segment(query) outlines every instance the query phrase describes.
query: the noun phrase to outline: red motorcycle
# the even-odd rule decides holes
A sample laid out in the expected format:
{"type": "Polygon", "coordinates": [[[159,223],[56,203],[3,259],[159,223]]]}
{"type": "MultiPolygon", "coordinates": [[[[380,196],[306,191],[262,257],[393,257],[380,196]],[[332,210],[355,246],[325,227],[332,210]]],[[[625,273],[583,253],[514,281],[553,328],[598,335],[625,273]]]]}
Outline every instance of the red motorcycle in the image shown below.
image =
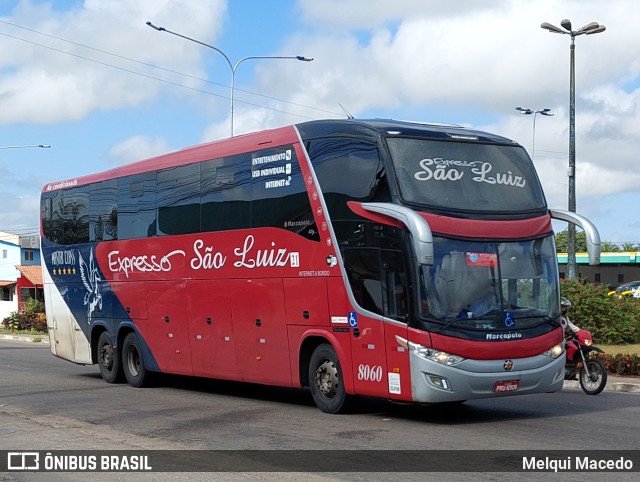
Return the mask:
{"type": "Polygon", "coordinates": [[[607,370],[603,361],[598,358],[591,358],[589,354],[593,351],[603,353],[603,350],[593,345],[592,337],[590,332],[585,330],[579,330],[572,338],[567,340],[565,344],[566,352],[565,380],[570,380],[578,377],[582,390],[589,395],[596,395],[600,393],[604,390],[607,380],[607,370]]]}

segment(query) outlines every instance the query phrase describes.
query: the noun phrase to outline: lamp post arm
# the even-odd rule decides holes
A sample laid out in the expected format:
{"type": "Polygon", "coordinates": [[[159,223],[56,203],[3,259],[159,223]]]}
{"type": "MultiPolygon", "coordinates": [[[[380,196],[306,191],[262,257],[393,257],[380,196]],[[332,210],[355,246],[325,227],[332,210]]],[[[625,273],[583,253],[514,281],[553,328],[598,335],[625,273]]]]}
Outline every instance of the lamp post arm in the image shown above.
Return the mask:
{"type": "Polygon", "coordinates": [[[161,32],[166,32],[206,47],[216,51],[222,55],[228,64],[231,74],[231,89],[230,98],[231,102],[230,111],[230,124],[231,138],[234,134],[234,101],[235,79],[235,74],[237,69],[242,62],[252,59],[290,59],[308,62],[314,59],[302,56],[248,56],[240,59],[234,65],[226,54],[218,48],[195,39],[153,24],[152,22],[148,21],[145,23],[150,27],[161,32]]]}
{"type": "Polygon", "coordinates": [[[231,99],[231,135],[233,138],[234,132],[234,124],[233,120],[234,116],[234,102],[235,80],[235,75],[239,65],[245,61],[255,59],[297,59],[302,60],[300,56],[249,56],[239,59],[233,66],[225,54],[231,70],[231,91],[230,95],[231,99]]]}
{"type": "Polygon", "coordinates": [[[6,146],[0,146],[0,149],[10,149],[29,148],[48,148],[52,147],[48,144],[39,144],[35,145],[26,145],[6,146]]]}
{"type": "Polygon", "coordinates": [[[302,61],[309,62],[314,59],[302,56],[247,56],[238,60],[231,68],[232,75],[231,80],[231,135],[233,138],[234,132],[233,118],[234,116],[234,101],[235,79],[235,74],[240,64],[248,60],[259,59],[283,59],[298,60],[302,61]]]}
{"type": "Polygon", "coordinates": [[[228,64],[230,69],[233,71],[233,65],[231,61],[227,55],[223,51],[219,49],[214,46],[205,43],[195,39],[169,30],[163,27],[156,26],[152,22],[148,21],[145,23],[152,28],[156,30],[166,32],[171,34],[193,42],[209,48],[214,50],[220,53],[225,59],[228,64]]]}

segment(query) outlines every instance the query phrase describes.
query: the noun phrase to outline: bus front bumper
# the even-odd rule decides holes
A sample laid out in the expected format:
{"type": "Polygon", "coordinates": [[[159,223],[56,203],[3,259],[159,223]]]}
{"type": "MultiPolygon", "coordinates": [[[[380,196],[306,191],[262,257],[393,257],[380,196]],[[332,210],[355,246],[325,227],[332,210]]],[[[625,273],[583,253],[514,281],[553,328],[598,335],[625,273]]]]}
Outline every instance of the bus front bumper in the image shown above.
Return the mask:
{"type": "Polygon", "coordinates": [[[565,359],[564,355],[554,359],[544,354],[527,358],[507,360],[466,360],[454,366],[448,366],[431,360],[427,360],[412,353],[411,362],[412,395],[415,402],[436,403],[527,394],[555,392],[561,390],[563,385],[565,359]]]}

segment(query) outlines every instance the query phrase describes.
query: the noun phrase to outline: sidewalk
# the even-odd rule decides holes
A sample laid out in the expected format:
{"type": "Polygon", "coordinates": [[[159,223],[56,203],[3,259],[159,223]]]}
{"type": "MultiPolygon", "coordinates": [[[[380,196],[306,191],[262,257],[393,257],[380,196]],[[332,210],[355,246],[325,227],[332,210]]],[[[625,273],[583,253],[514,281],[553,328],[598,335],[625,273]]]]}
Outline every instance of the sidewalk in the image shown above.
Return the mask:
{"type": "MultiPolygon", "coordinates": [[[[640,393],[640,377],[626,377],[616,376],[609,374],[607,380],[607,384],[604,391],[612,391],[632,393],[640,393]]],[[[563,389],[581,389],[579,381],[564,380],[563,389]]]]}
{"type": "MultiPolygon", "coordinates": [[[[616,376],[609,374],[605,391],[611,391],[633,393],[640,393],[640,377],[626,377],[616,376]]],[[[10,340],[43,344],[49,345],[49,339],[47,335],[16,334],[0,333],[0,340],[10,340]]],[[[580,385],[578,381],[574,381],[564,380],[563,389],[581,389],[580,385]]]]}
{"type": "Polygon", "coordinates": [[[45,334],[41,335],[25,334],[13,334],[2,332],[0,332],[0,340],[9,340],[27,342],[36,343],[49,344],[49,337],[45,334]]]}

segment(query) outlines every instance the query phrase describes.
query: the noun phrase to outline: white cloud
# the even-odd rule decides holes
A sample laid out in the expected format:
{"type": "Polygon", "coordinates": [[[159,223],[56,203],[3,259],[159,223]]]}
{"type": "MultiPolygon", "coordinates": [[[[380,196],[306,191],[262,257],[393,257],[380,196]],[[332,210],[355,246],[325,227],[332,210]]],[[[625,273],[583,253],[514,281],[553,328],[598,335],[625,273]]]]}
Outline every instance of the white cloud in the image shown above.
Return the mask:
{"type": "MultiPolygon", "coordinates": [[[[596,199],[637,190],[637,154],[640,150],[640,50],[632,0],[539,0],[533,3],[514,0],[395,0],[297,0],[301,21],[289,24],[284,36],[274,23],[264,35],[282,36],[280,49],[265,55],[306,55],[316,58],[311,64],[291,61],[260,61],[243,64],[243,73],[252,72],[253,83],[237,81],[234,122],[236,134],[324,117],[343,117],[338,102],[357,116],[388,115],[425,121],[441,121],[476,126],[515,139],[531,151],[533,118],[517,114],[513,107],[552,108],[555,117],[536,117],[535,161],[551,207],[566,207],[568,146],[569,36],[552,34],[539,28],[544,20],[558,25],[564,17],[570,18],[576,28],[595,20],[608,26],[604,33],[576,38],[576,149],[578,204],[606,220],[606,214],[597,208],[596,199]],[[253,96],[242,91],[250,90],[289,102],[253,96]]],[[[7,21],[108,51],[204,78],[203,61],[211,53],[167,34],[152,31],[144,24],[147,20],[214,45],[220,35],[228,4],[222,0],[141,0],[134,2],[87,0],[74,9],[61,13],[45,4],[22,1],[7,21]]],[[[184,95],[179,89],[164,89],[155,81],[0,35],[0,123],[55,122],[82,118],[96,111],[129,108],[184,95]]],[[[0,24],[6,33],[107,63],[175,81],[175,76],[29,32],[0,24]]],[[[191,110],[194,98],[201,99],[197,112],[202,118],[202,141],[229,137],[229,114],[221,120],[224,99],[211,108],[210,96],[190,96],[191,110]]],[[[113,148],[108,156],[121,162],[157,154],[176,142],[135,136],[113,148]]],[[[192,79],[188,84],[201,89],[201,84],[192,79]]]]}
{"type": "Polygon", "coordinates": [[[119,143],[111,148],[106,157],[109,164],[118,165],[126,164],[136,161],[153,157],[167,152],[171,150],[164,139],[160,138],[153,138],[141,135],[137,135],[119,143]]]}
{"type": "MultiPolygon", "coordinates": [[[[419,120],[471,124],[519,140],[531,153],[532,143],[532,116],[520,116],[513,107],[552,108],[555,117],[537,117],[536,164],[551,206],[566,207],[568,154],[569,35],[552,34],[539,27],[544,20],[558,25],[564,16],[573,19],[574,29],[595,20],[608,26],[604,33],[576,38],[576,140],[577,190],[579,197],[602,196],[636,190],[639,181],[636,166],[640,143],[639,71],[640,57],[635,23],[628,14],[634,4],[628,0],[603,3],[595,0],[581,2],[546,0],[535,2],[463,2],[443,4],[435,1],[332,1],[301,0],[298,5],[311,28],[294,32],[282,49],[283,53],[302,49],[316,60],[307,66],[264,63],[256,70],[260,84],[255,90],[338,114],[309,111],[285,105],[281,109],[315,117],[340,117],[339,101],[356,115],[408,109],[425,112],[419,120]],[[492,114],[497,120],[489,125],[476,121],[479,112],[492,114]],[[429,117],[432,110],[453,113],[444,118],[429,117]]],[[[243,132],[303,120],[292,116],[267,115],[258,111],[244,119],[236,118],[236,126],[244,126],[243,132]]]]}
{"type": "Polygon", "coordinates": [[[476,15],[478,11],[497,8],[495,4],[484,0],[450,0],[446,2],[423,0],[396,0],[392,2],[385,0],[300,0],[299,5],[305,19],[309,22],[342,29],[370,29],[395,21],[400,21],[408,18],[417,17],[440,18],[449,17],[453,11],[458,15],[476,15]]]}
{"type": "Polygon", "coordinates": [[[35,122],[48,123],[80,119],[96,109],[114,109],[142,104],[157,94],[162,84],[131,72],[164,78],[171,75],[126,59],[131,59],[202,77],[201,52],[186,41],[177,41],[168,34],[154,31],[144,23],[148,20],[160,25],[168,20],[175,29],[183,28],[205,41],[219,34],[227,3],[222,0],[139,0],[135,2],[124,2],[112,0],[87,0],[79,6],[63,12],[52,10],[50,4],[37,4],[26,1],[20,2],[11,18],[3,18],[2,31],[5,35],[0,35],[0,70],[4,71],[0,79],[0,123],[21,122],[35,122]],[[27,30],[12,25],[29,26],[27,30]]]}

